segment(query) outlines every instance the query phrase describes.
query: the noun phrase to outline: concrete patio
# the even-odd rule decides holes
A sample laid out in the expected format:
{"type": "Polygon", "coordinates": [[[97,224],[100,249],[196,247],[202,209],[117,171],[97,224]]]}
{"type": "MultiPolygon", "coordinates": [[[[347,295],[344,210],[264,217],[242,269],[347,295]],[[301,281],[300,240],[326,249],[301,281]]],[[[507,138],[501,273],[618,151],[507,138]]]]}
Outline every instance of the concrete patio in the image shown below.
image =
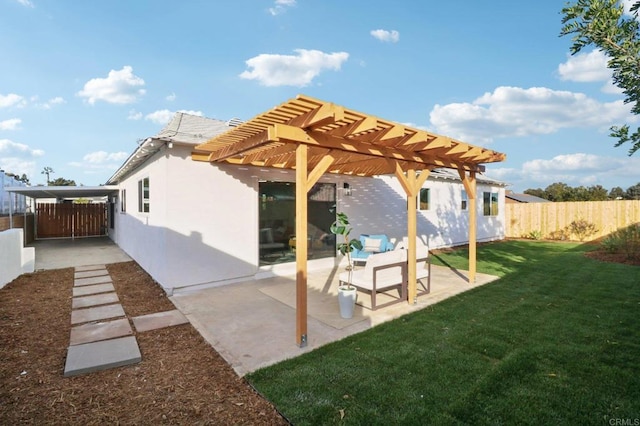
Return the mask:
{"type": "MultiPolygon", "coordinates": [[[[431,293],[418,298],[417,303],[412,305],[403,302],[373,311],[357,306],[353,319],[345,320],[340,318],[337,296],[337,268],[308,273],[308,340],[306,348],[296,346],[295,331],[295,277],[276,277],[239,283],[191,292],[175,294],[170,298],[174,304],[200,333],[241,376],[261,368],[315,349],[321,346],[415,311],[423,309],[449,297],[496,280],[495,276],[478,273],[476,283],[468,283],[466,271],[459,271],[446,267],[432,266],[431,293]]],[[[359,293],[358,298],[369,298],[365,293],[359,293]]]]}

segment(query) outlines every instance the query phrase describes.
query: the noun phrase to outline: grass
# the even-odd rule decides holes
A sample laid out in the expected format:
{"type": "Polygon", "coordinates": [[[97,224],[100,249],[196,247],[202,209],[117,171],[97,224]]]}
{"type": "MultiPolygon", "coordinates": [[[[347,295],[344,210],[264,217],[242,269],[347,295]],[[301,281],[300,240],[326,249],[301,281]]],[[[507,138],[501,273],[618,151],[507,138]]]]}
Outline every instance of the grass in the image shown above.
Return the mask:
{"type": "MultiPolygon", "coordinates": [[[[339,424],[609,424],[616,419],[640,419],[640,267],[599,262],[583,256],[589,246],[579,244],[520,241],[508,241],[478,246],[478,271],[501,276],[500,280],[457,296],[420,311],[251,374],[246,378],[295,425],[339,424]]],[[[467,253],[462,250],[438,255],[434,262],[466,269],[467,253]]]]}

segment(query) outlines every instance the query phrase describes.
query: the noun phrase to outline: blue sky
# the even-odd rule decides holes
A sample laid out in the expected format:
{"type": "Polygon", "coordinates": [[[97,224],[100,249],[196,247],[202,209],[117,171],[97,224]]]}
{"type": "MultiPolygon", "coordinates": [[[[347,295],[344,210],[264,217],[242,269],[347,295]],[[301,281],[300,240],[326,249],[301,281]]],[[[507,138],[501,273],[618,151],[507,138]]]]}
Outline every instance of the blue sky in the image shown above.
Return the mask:
{"type": "Polygon", "coordinates": [[[45,184],[44,166],[53,168],[52,178],[63,177],[84,185],[102,185],[137,146],[138,141],[157,133],[177,110],[224,120],[235,118],[247,120],[301,93],[366,113],[460,139],[507,154],[507,162],[488,165],[486,175],[509,182],[516,193],[562,181],[572,186],[628,187],[640,182],[640,153],[628,158],[628,147],[615,148],[607,129],[612,125],[637,122],[619,91],[610,84],[611,73],[601,52],[589,50],[577,56],[569,56],[570,38],[559,38],[564,1],[441,1],[315,0],[141,1],[0,0],[0,168],[12,173],[27,174],[33,184],[45,184]]]}

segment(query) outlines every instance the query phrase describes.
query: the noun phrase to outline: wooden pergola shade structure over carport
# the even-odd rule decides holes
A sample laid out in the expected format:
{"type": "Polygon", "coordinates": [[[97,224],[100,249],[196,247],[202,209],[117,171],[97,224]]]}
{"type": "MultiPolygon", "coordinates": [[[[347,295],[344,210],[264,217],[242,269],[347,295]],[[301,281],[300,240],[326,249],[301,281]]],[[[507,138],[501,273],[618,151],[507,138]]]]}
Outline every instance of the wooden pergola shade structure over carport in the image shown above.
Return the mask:
{"type": "MultiPolygon", "coordinates": [[[[416,272],[417,196],[432,169],[445,167],[458,170],[469,200],[469,281],[474,282],[476,271],[476,174],[484,171],[483,163],[505,161],[504,154],[461,142],[448,137],[413,128],[303,95],[298,96],[196,147],[192,153],[192,160],[289,169],[294,169],[296,178],[296,235],[307,235],[307,193],[323,174],[328,173],[370,177],[376,175],[395,174],[409,198],[407,215],[408,255],[408,303],[415,303],[417,289],[416,272]]],[[[304,347],[307,341],[307,246],[303,244],[296,249],[296,341],[299,346],[304,347]]]]}

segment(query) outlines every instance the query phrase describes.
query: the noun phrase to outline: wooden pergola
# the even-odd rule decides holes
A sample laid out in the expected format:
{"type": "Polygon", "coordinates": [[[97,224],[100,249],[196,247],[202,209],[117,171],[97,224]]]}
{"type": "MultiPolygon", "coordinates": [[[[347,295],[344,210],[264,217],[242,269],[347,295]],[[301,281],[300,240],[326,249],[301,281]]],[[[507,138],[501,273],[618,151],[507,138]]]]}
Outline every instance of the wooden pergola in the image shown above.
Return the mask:
{"type": "MultiPolygon", "coordinates": [[[[469,281],[474,282],[476,271],[476,234],[477,224],[476,193],[476,174],[484,171],[483,163],[500,162],[507,158],[504,154],[458,141],[451,138],[372,116],[303,95],[295,97],[196,147],[192,153],[192,160],[289,169],[295,169],[296,187],[296,235],[307,235],[307,193],[323,174],[328,173],[370,177],[376,175],[394,174],[400,182],[410,200],[416,201],[407,203],[408,267],[408,303],[415,303],[417,290],[416,273],[417,196],[432,169],[445,167],[458,170],[469,200],[469,281]]],[[[307,345],[307,246],[301,243],[296,251],[296,342],[301,348],[307,345]]]]}

